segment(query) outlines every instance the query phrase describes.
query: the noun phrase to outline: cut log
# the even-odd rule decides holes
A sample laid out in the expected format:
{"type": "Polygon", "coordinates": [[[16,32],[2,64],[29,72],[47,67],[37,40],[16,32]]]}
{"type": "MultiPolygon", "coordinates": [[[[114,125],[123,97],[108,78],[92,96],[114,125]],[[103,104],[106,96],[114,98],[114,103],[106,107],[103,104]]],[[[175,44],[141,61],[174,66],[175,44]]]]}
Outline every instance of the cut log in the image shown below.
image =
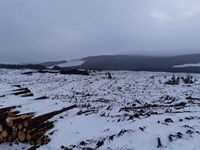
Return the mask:
{"type": "Polygon", "coordinates": [[[31,112],[33,113],[29,113],[17,115],[14,117],[8,117],[6,120],[7,126],[11,126],[10,127],[14,125],[12,124],[16,124],[23,123],[25,119],[29,119],[33,117],[35,114],[36,113],[31,112]]]}
{"type": "Polygon", "coordinates": [[[5,122],[1,122],[0,125],[0,132],[2,132],[7,126],[5,122]]]}
{"type": "Polygon", "coordinates": [[[0,132],[2,132],[4,127],[1,123],[0,126],[0,132]]]}
{"type": "Polygon", "coordinates": [[[6,122],[7,126],[11,127],[12,125],[13,127],[13,120],[8,118],[7,117],[6,122]]]}
{"type": "Polygon", "coordinates": [[[0,113],[2,113],[16,109],[17,107],[21,107],[19,106],[9,106],[11,107],[0,108],[0,113]]]}
{"type": "Polygon", "coordinates": [[[27,113],[18,115],[11,117],[7,117],[10,119],[14,121],[15,120],[20,120],[29,119],[33,117],[34,117],[35,113],[33,112],[29,113],[27,113]]]}
{"type": "Polygon", "coordinates": [[[22,97],[30,97],[34,96],[34,94],[30,92],[31,93],[27,93],[20,96],[22,97]]]}
{"type": "Polygon", "coordinates": [[[25,91],[30,89],[27,88],[22,88],[13,90],[11,91],[25,91]]]}
{"type": "Polygon", "coordinates": [[[195,100],[200,101],[200,98],[195,98],[190,96],[185,98],[188,100],[195,100]]]}
{"type": "Polygon", "coordinates": [[[3,141],[3,137],[0,133],[0,145],[3,141]]]}
{"type": "Polygon", "coordinates": [[[47,128],[53,126],[53,123],[55,122],[47,122],[49,121],[45,122],[46,123],[43,122],[35,126],[31,126],[27,127],[28,133],[32,133],[32,132],[40,130],[44,128],[47,128]]]}
{"type": "Polygon", "coordinates": [[[13,111],[15,112],[6,111],[8,112],[1,113],[0,116],[0,121],[5,121],[6,119],[6,118],[15,116],[15,115],[19,113],[19,111],[13,111]]]}
{"type": "Polygon", "coordinates": [[[20,95],[32,92],[29,90],[25,90],[23,91],[12,93],[14,95],[20,95]]]}
{"type": "Polygon", "coordinates": [[[17,126],[18,129],[21,130],[23,129],[23,126],[20,122],[17,126]]]}
{"type": "Polygon", "coordinates": [[[35,98],[35,100],[44,100],[50,98],[46,96],[42,96],[42,97],[35,98]]]}
{"type": "Polygon", "coordinates": [[[37,117],[33,118],[29,120],[28,121],[28,126],[33,126],[40,123],[45,121],[55,116],[56,115],[57,115],[66,111],[69,110],[76,108],[77,108],[77,105],[71,105],[73,106],[66,107],[60,110],[48,113],[37,117]]]}
{"type": "Polygon", "coordinates": [[[16,131],[12,131],[12,134],[13,138],[16,138],[18,134],[18,132],[16,131]]]}
{"type": "Polygon", "coordinates": [[[25,138],[26,140],[26,135],[24,131],[20,130],[18,133],[18,140],[19,138],[20,142],[24,142],[25,138]]]}
{"type": "Polygon", "coordinates": [[[7,137],[8,135],[8,134],[7,130],[3,130],[1,134],[3,138],[7,137]]]}
{"type": "Polygon", "coordinates": [[[53,123],[50,123],[46,125],[45,124],[42,128],[42,126],[38,128],[33,129],[33,130],[27,132],[29,133],[31,137],[34,137],[38,135],[44,135],[45,132],[46,134],[46,132],[54,127],[53,123]]]}
{"type": "Polygon", "coordinates": [[[13,141],[13,137],[12,134],[9,134],[7,137],[7,142],[12,142],[13,141]]]}
{"type": "Polygon", "coordinates": [[[28,120],[24,120],[22,124],[23,124],[24,127],[28,127],[28,120]]]}
{"type": "Polygon", "coordinates": [[[21,88],[21,85],[12,85],[15,87],[21,88]]]}
{"type": "Polygon", "coordinates": [[[36,145],[36,141],[35,140],[31,140],[30,143],[32,145],[36,145]]]}

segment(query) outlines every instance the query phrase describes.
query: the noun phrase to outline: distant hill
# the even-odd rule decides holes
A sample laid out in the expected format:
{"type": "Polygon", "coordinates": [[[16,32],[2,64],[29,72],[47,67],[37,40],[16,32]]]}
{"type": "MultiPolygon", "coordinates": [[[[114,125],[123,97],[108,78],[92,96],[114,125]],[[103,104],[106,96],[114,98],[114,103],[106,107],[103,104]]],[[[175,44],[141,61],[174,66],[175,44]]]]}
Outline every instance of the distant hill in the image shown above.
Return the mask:
{"type": "Polygon", "coordinates": [[[99,70],[120,70],[141,71],[156,71],[161,72],[159,71],[174,72],[181,72],[196,73],[200,73],[200,54],[191,54],[193,55],[188,55],[172,56],[168,57],[150,56],[143,56],[121,55],[111,55],[93,56],[87,57],[80,59],[65,61],[57,61],[41,63],[40,65],[43,65],[47,67],[51,66],[58,66],[62,68],[69,69],[69,68],[78,69],[99,70]],[[191,64],[189,65],[184,65],[186,64],[191,64]]]}
{"type": "Polygon", "coordinates": [[[46,69],[46,67],[42,65],[32,64],[21,65],[17,64],[0,64],[0,68],[7,69],[32,69],[41,70],[46,69]]]}
{"type": "Polygon", "coordinates": [[[122,70],[143,71],[157,71],[178,72],[187,72],[200,73],[200,67],[194,66],[196,67],[180,67],[178,68],[173,66],[188,64],[195,64],[200,63],[200,54],[194,54],[192,55],[173,56],[171,57],[161,57],[145,56],[141,56],[121,55],[113,55],[95,56],[83,58],[84,62],[82,65],[78,66],[74,66],[74,68],[81,69],[85,69],[104,70],[122,70]]]}

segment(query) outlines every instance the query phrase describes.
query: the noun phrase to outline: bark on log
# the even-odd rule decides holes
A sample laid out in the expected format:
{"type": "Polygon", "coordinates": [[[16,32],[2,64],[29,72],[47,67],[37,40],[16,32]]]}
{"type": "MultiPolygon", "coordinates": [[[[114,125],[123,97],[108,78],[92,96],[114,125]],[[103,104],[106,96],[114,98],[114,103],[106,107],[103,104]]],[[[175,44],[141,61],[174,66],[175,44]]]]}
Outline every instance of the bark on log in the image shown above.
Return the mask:
{"type": "Polygon", "coordinates": [[[190,96],[185,98],[188,100],[195,100],[200,101],[200,98],[195,98],[190,96]]]}
{"type": "Polygon", "coordinates": [[[28,113],[17,115],[12,117],[8,117],[8,118],[14,120],[12,121],[19,120],[30,119],[30,118],[34,117],[35,113],[33,112],[29,113],[28,113]]]}
{"type": "Polygon", "coordinates": [[[46,96],[42,96],[42,97],[35,98],[34,100],[44,100],[50,98],[46,96]]]}
{"type": "Polygon", "coordinates": [[[32,119],[30,118],[34,117],[35,113],[31,112],[33,113],[29,113],[17,115],[13,117],[8,117],[6,120],[7,126],[11,126],[10,127],[14,125],[12,124],[16,124],[19,123],[17,124],[24,122],[25,119],[32,119]]]}
{"type": "Polygon", "coordinates": [[[28,133],[29,133],[40,130],[43,128],[47,128],[48,126],[52,126],[54,122],[44,122],[46,123],[43,122],[35,126],[29,126],[27,127],[28,133]]]}
{"type": "Polygon", "coordinates": [[[46,134],[46,132],[54,127],[53,123],[51,123],[47,125],[42,127],[33,129],[33,130],[27,132],[29,133],[31,137],[35,137],[37,135],[44,135],[45,132],[46,134]]]}
{"type": "Polygon", "coordinates": [[[14,117],[15,115],[19,113],[19,111],[13,111],[15,112],[6,111],[8,112],[1,113],[0,116],[0,121],[5,121],[6,119],[6,118],[10,117],[14,117]]]}
{"type": "Polygon", "coordinates": [[[2,113],[16,109],[17,107],[21,107],[19,106],[8,106],[10,107],[0,108],[0,113],[2,113]]]}
{"type": "Polygon", "coordinates": [[[23,91],[12,93],[14,95],[20,95],[32,92],[29,90],[25,90],[23,91]]]}
{"type": "Polygon", "coordinates": [[[69,110],[76,108],[77,108],[77,105],[71,105],[73,106],[66,107],[60,110],[48,113],[37,117],[33,118],[29,120],[28,119],[28,124],[29,126],[33,126],[34,125],[45,121],[55,116],[56,115],[57,115],[66,111],[69,110]]]}
{"type": "Polygon", "coordinates": [[[20,96],[23,97],[29,97],[34,96],[34,94],[30,92],[31,93],[26,93],[20,96]]]}
{"type": "Polygon", "coordinates": [[[13,90],[11,91],[26,91],[30,89],[27,88],[22,88],[13,90]]]}

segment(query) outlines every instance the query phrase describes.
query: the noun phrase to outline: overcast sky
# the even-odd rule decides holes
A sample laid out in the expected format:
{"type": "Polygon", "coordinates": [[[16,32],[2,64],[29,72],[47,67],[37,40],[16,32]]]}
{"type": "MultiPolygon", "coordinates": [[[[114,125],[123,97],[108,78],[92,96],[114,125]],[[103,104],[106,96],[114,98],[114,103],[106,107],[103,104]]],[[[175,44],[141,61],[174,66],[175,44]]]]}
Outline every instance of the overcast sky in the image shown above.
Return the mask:
{"type": "Polygon", "coordinates": [[[0,0],[0,62],[33,62],[51,60],[64,60],[84,57],[87,56],[105,54],[139,54],[152,55],[156,54],[163,55],[172,55],[192,53],[200,53],[200,0],[0,0]]]}

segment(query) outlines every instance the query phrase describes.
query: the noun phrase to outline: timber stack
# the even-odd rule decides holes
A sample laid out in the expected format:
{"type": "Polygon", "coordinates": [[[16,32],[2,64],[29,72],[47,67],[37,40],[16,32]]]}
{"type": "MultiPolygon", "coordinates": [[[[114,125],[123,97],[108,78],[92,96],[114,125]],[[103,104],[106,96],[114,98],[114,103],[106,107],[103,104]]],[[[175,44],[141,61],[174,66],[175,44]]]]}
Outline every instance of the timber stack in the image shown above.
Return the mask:
{"type": "Polygon", "coordinates": [[[35,113],[33,112],[22,114],[21,115],[19,111],[16,111],[16,108],[22,106],[13,106],[2,108],[0,108],[0,143],[6,142],[25,143],[29,143],[32,145],[41,145],[48,144],[50,141],[49,137],[46,135],[47,131],[48,131],[54,127],[53,121],[49,121],[49,118],[50,119],[56,115],[60,114],[66,111],[73,109],[77,107],[76,105],[71,105],[73,106],[66,107],[59,110],[48,113],[35,117],[35,113]]]}

